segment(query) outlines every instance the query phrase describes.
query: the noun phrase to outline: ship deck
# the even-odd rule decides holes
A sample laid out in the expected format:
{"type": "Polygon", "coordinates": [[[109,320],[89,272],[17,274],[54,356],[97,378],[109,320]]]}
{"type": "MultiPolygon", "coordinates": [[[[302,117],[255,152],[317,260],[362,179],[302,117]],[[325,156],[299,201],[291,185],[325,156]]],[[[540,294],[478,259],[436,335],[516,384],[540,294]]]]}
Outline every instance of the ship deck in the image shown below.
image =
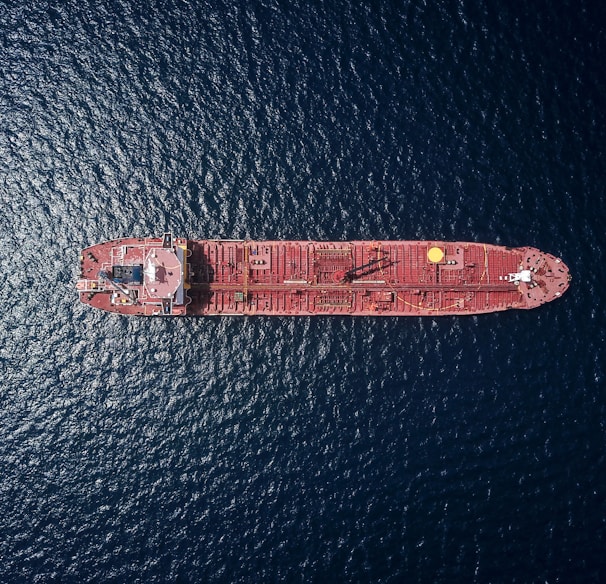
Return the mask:
{"type": "Polygon", "coordinates": [[[98,308],[126,314],[201,315],[390,315],[401,316],[475,314],[518,308],[532,308],[560,296],[568,287],[568,269],[560,260],[533,248],[516,248],[465,242],[389,241],[318,242],[310,241],[173,240],[169,233],[164,238],[124,239],[91,246],[82,252],[79,288],[82,301],[98,308]]]}

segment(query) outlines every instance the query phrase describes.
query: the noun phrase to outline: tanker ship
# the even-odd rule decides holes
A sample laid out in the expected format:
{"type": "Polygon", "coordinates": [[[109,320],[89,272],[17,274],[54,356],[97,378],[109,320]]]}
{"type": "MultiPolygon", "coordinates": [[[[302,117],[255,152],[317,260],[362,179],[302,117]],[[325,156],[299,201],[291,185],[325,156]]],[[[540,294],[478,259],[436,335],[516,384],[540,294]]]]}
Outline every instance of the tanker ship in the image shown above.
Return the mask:
{"type": "Polygon", "coordinates": [[[443,315],[469,315],[516,309],[535,308],[559,297],[567,290],[570,280],[569,269],[559,258],[531,247],[508,247],[481,243],[429,241],[354,241],[342,242],[296,241],[194,240],[175,237],[168,231],[162,237],[117,239],[85,248],[80,255],[80,277],[76,285],[82,302],[95,308],[126,315],[165,316],[248,315],[282,315],[438,316],[443,315]]]}

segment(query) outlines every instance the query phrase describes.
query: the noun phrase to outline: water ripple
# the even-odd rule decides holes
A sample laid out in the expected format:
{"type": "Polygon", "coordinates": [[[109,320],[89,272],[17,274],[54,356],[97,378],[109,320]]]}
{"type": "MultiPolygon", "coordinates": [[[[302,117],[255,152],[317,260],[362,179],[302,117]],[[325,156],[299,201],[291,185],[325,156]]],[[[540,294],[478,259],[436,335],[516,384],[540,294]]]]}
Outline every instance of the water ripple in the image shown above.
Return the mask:
{"type": "Polygon", "coordinates": [[[606,214],[603,192],[604,85],[599,58],[601,9],[584,2],[574,7],[483,6],[479,3],[379,3],[373,6],[320,2],[187,3],[122,0],[103,7],[92,2],[0,7],[0,205],[0,412],[0,549],[2,582],[165,581],[601,581],[605,576],[604,547],[604,326],[600,238],[606,214]],[[461,319],[232,318],[157,320],[111,318],[78,305],[73,288],[80,248],[115,236],[158,234],[167,228],[191,237],[473,239],[539,247],[564,257],[576,278],[566,298],[540,310],[461,319]]]}

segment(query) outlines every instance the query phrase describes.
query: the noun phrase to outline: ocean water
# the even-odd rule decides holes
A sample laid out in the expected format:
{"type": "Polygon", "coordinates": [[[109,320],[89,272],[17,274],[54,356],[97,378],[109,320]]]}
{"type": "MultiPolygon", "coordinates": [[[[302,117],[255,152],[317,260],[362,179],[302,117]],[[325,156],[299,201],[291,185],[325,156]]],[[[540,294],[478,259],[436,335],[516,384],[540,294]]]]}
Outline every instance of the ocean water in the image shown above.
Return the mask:
{"type": "Polygon", "coordinates": [[[590,0],[552,2],[265,0],[243,2],[155,0],[65,0],[0,3],[0,582],[420,582],[602,582],[606,580],[606,422],[605,289],[606,7],[590,0]],[[159,235],[166,229],[188,237],[339,239],[373,238],[474,240],[537,247],[563,257],[575,278],[565,297],[538,310],[462,318],[290,318],[126,319],[81,307],[74,290],[80,248],[113,237],[159,235]]]}

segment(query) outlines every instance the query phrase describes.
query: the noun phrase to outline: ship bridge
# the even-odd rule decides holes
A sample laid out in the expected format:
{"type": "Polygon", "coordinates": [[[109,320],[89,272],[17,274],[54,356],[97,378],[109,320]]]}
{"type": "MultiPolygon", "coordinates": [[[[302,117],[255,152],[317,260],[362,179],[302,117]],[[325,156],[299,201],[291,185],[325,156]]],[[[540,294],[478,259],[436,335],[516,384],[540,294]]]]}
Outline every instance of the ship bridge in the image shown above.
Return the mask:
{"type": "Polygon", "coordinates": [[[160,247],[154,246],[146,248],[143,272],[143,283],[146,301],[152,303],[160,301],[162,305],[162,313],[167,314],[173,314],[176,307],[184,307],[189,301],[185,290],[188,286],[186,280],[187,262],[186,258],[188,254],[186,246],[180,244],[173,246],[171,242],[160,247]]]}
{"type": "Polygon", "coordinates": [[[153,247],[148,251],[144,262],[144,284],[147,294],[151,298],[166,299],[174,296],[183,285],[183,257],[179,258],[178,254],[182,255],[182,249],[177,246],[177,252],[173,249],[153,247]]]}

